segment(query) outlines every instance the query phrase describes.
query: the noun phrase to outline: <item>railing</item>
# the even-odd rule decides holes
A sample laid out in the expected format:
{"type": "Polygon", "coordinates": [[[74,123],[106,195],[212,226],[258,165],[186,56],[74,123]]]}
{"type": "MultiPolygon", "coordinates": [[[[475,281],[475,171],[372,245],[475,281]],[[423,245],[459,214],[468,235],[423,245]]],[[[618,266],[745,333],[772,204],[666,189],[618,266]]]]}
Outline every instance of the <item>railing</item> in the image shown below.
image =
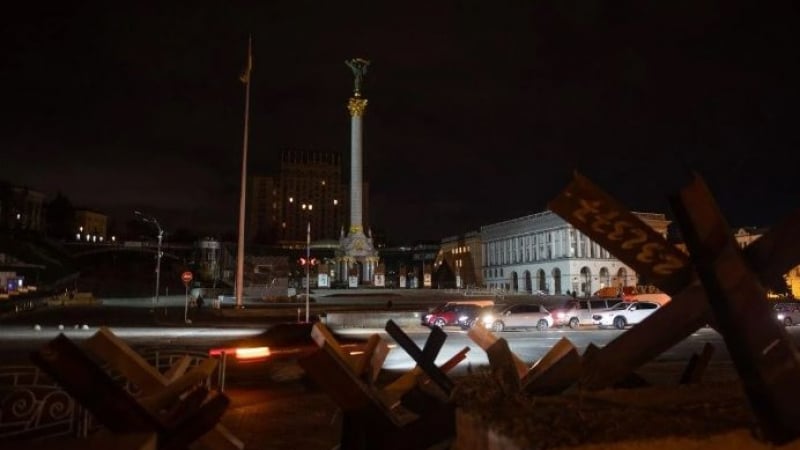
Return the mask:
{"type": "MultiPolygon", "coordinates": [[[[100,428],[91,415],[44,372],[34,365],[16,365],[0,366],[0,441],[19,440],[30,441],[65,436],[85,437],[100,428]]],[[[169,350],[145,348],[138,351],[145,359],[162,373],[186,354],[192,358],[191,366],[198,364],[208,357],[207,353],[194,350],[167,349],[169,350]]],[[[131,395],[136,396],[138,388],[120,377],[124,387],[131,395]]],[[[208,385],[224,382],[224,374],[218,371],[218,378],[206,380],[208,385]]]]}

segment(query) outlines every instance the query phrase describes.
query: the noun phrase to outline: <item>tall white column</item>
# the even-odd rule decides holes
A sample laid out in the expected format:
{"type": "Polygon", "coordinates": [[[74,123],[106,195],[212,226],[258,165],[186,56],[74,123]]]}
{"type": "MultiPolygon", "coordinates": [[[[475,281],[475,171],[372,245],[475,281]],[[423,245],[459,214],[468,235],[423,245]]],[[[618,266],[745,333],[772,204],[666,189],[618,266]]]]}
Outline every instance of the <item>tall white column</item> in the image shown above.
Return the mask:
{"type": "Polygon", "coordinates": [[[362,144],[362,119],[361,115],[351,115],[351,166],[350,207],[351,211],[350,220],[351,231],[357,232],[362,229],[362,185],[362,157],[363,153],[362,144]]]}

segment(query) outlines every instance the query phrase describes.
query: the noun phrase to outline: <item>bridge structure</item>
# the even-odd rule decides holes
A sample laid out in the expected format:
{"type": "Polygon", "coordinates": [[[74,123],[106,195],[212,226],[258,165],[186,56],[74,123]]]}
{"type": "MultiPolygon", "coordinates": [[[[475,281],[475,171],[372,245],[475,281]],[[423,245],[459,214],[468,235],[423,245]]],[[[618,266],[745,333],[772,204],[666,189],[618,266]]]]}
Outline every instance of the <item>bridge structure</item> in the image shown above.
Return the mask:
{"type": "MultiPolygon", "coordinates": [[[[77,242],[65,243],[64,248],[75,258],[81,258],[110,253],[121,252],[151,253],[156,256],[158,249],[158,244],[154,241],[124,241],[120,242],[105,242],[101,243],[89,242],[77,242]]],[[[193,255],[195,248],[193,244],[167,243],[162,243],[161,248],[162,254],[162,258],[168,258],[176,260],[183,260],[193,255]]]]}

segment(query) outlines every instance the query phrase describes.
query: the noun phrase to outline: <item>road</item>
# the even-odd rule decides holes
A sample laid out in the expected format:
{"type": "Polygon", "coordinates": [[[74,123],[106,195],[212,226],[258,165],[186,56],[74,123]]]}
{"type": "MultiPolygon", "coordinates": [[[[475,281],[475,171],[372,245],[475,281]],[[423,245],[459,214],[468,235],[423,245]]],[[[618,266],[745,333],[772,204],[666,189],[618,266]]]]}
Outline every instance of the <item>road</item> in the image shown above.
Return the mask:
{"type": "MultiPolygon", "coordinates": [[[[200,351],[259,334],[275,323],[288,321],[286,316],[252,317],[248,320],[219,323],[216,317],[203,319],[204,312],[190,310],[188,316],[196,319],[192,324],[183,324],[184,310],[180,297],[162,299],[163,309],[158,309],[154,315],[149,309],[151,299],[124,299],[104,301],[102,307],[52,307],[0,318],[0,356],[5,364],[27,361],[29,353],[60,333],[78,341],[92,335],[99,326],[105,325],[133,346],[144,346],[166,349],[192,348],[200,351]]],[[[556,328],[543,331],[498,333],[522,360],[532,363],[539,359],[560,339],[566,338],[582,353],[590,343],[602,347],[624,331],[588,328],[578,330],[556,328]]],[[[682,366],[708,342],[716,349],[711,363],[721,367],[732,367],[722,336],[712,329],[703,328],[655,359],[662,364],[682,366]]],[[[456,327],[449,327],[445,330],[448,336],[436,362],[443,362],[466,346],[470,347],[469,357],[456,368],[455,374],[488,366],[486,354],[469,339],[465,332],[456,327]]],[[[340,334],[351,338],[366,339],[370,334],[379,333],[393,347],[384,364],[386,371],[402,371],[410,369],[416,364],[403,350],[395,346],[392,338],[381,329],[348,328],[336,331],[340,334]]],[[[434,304],[440,301],[439,297],[424,297],[417,295],[409,297],[379,296],[366,297],[358,296],[325,299],[326,307],[346,305],[368,309],[385,303],[387,299],[393,299],[395,304],[434,304]]],[[[419,325],[403,329],[419,346],[423,346],[430,330],[419,325]]],[[[800,342],[800,327],[786,328],[796,342],[800,342]]],[[[287,309],[293,311],[297,305],[287,305],[287,309]]]]}
{"type": "MultiPolygon", "coordinates": [[[[200,351],[259,334],[271,325],[269,320],[211,326],[201,321],[191,324],[178,324],[184,311],[179,308],[170,309],[167,316],[157,314],[155,319],[147,309],[105,305],[101,308],[56,308],[0,320],[0,353],[5,364],[26,362],[30,352],[61,333],[77,341],[88,338],[102,325],[108,325],[113,332],[133,346],[144,346],[166,349],[192,348],[200,351]]],[[[497,334],[508,342],[510,347],[523,361],[532,363],[539,359],[560,339],[567,338],[582,353],[590,343],[602,347],[624,331],[587,328],[579,330],[553,328],[545,331],[505,332],[497,334]]],[[[658,362],[682,365],[695,353],[699,352],[706,343],[711,343],[716,350],[711,362],[728,366],[730,362],[722,337],[712,329],[705,327],[657,358],[658,362]]],[[[445,328],[448,337],[436,362],[443,362],[466,346],[470,347],[469,357],[456,368],[455,374],[488,366],[486,354],[470,340],[465,332],[456,327],[445,328]]],[[[366,329],[351,328],[336,330],[340,335],[365,340],[370,334],[377,333],[389,342],[392,348],[384,364],[386,371],[405,371],[416,365],[405,351],[396,346],[392,338],[381,329],[366,329]]],[[[430,330],[419,325],[403,329],[419,346],[423,346],[430,330]]],[[[797,339],[800,327],[791,327],[791,334],[797,339]]]]}

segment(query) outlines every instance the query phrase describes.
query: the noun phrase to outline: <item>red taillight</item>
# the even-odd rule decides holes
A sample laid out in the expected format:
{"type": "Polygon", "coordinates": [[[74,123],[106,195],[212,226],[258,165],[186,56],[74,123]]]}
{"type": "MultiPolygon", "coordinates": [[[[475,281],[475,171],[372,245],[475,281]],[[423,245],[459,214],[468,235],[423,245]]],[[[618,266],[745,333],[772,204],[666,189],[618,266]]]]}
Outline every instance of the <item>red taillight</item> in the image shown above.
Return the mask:
{"type": "Polygon", "coordinates": [[[209,356],[212,357],[219,357],[223,355],[224,354],[235,354],[236,349],[234,348],[215,348],[209,350],[209,356]]]}

